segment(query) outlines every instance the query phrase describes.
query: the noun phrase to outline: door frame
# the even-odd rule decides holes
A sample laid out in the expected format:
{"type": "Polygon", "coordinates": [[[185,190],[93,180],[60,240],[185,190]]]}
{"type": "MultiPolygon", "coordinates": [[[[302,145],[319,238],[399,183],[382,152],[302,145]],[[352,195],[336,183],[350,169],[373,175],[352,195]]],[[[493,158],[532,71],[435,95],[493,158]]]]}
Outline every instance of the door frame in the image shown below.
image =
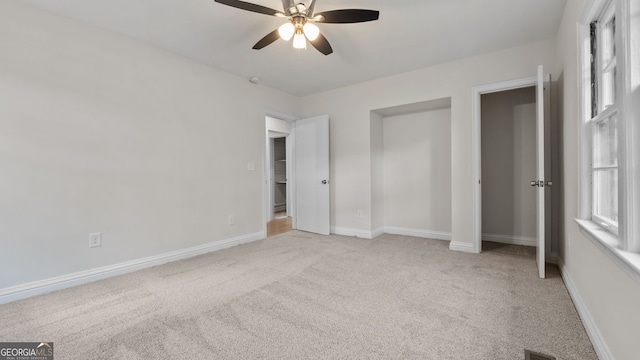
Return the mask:
{"type": "MultiPolygon", "coordinates": [[[[537,84],[537,76],[534,75],[529,77],[488,84],[473,87],[472,92],[472,161],[473,173],[472,178],[473,218],[472,222],[473,226],[473,247],[472,252],[479,253],[482,251],[482,192],[481,135],[481,95],[529,87],[535,87],[537,84]]],[[[545,84],[550,83],[550,74],[544,74],[544,80],[545,84]]],[[[545,153],[549,145],[545,140],[545,153]]],[[[549,121],[548,117],[545,115],[545,123],[549,121]]],[[[548,160],[545,166],[548,167],[548,160]]],[[[545,124],[545,129],[549,127],[545,124]]],[[[546,107],[550,106],[547,103],[546,107]]],[[[550,248],[546,245],[545,248],[550,248]]]]}

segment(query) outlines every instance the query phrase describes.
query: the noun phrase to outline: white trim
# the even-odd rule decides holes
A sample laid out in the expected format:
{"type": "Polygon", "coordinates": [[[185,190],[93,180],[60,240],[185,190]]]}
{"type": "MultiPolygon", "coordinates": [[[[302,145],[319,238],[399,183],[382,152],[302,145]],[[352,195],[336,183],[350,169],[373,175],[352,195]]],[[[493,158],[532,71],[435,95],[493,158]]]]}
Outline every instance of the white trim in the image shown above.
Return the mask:
{"type": "Polygon", "coordinates": [[[211,243],[152,256],[79,272],[5,288],[0,290],[0,304],[7,303],[47,293],[112,277],[129,273],[147,268],[212,252],[239,245],[267,238],[265,232],[257,232],[211,243]]]}
{"type": "Polygon", "coordinates": [[[481,252],[477,250],[472,243],[468,243],[453,241],[451,241],[449,245],[449,249],[453,251],[458,251],[470,253],[478,253],[481,252]]]}
{"type": "Polygon", "coordinates": [[[298,116],[280,112],[279,111],[267,110],[265,114],[265,116],[266,116],[282,120],[289,122],[294,122],[300,119],[300,117],[298,116]]]}
{"type": "Polygon", "coordinates": [[[578,209],[580,218],[591,218],[591,182],[586,180],[591,178],[591,155],[590,150],[592,145],[591,132],[585,124],[586,119],[591,117],[585,114],[590,114],[591,110],[590,99],[590,91],[585,84],[590,84],[590,46],[589,41],[590,37],[589,24],[590,20],[584,20],[588,16],[596,16],[585,10],[592,8],[595,1],[591,0],[589,7],[586,7],[577,29],[578,39],[578,67],[577,72],[579,100],[578,121],[579,126],[578,130],[579,172],[579,177],[578,181],[579,189],[578,209]]]}
{"type": "Polygon", "coordinates": [[[372,232],[372,238],[375,238],[385,233],[385,229],[384,227],[382,228],[374,229],[372,232]]]}
{"type": "Polygon", "coordinates": [[[296,143],[296,123],[294,120],[291,124],[291,131],[287,139],[287,172],[288,170],[287,179],[287,200],[289,205],[288,214],[292,219],[292,229],[297,229],[297,221],[296,188],[297,184],[296,175],[296,157],[295,153],[296,143]]]}
{"type": "MultiPolygon", "coordinates": [[[[640,183],[637,178],[640,173],[640,158],[636,155],[640,147],[637,140],[640,135],[640,128],[637,123],[637,115],[634,111],[632,98],[634,94],[632,80],[632,69],[631,64],[638,62],[633,57],[631,42],[633,23],[629,1],[611,0],[589,0],[585,5],[577,25],[578,35],[578,60],[579,120],[579,152],[580,160],[579,169],[580,173],[579,182],[580,189],[578,218],[585,221],[579,223],[583,231],[594,240],[602,243],[598,246],[629,273],[628,254],[640,254],[640,183]],[[618,99],[616,99],[618,114],[618,152],[619,156],[618,167],[618,225],[618,243],[614,246],[608,243],[606,236],[601,236],[600,231],[591,228],[597,218],[592,215],[592,169],[591,165],[592,149],[592,137],[590,105],[590,62],[589,27],[591,22],[597,19],[610,2],[616,10],[616,58],[618,71],[616,80],[618,99]]],[[[640,265],[633,261],[631,268],[635,277],[640,265]]],[[[607,116],[605,111],[599,117],[607,116]]]]}
{"type": "Polygon", "coordinates": [[[385,233],[396,235],[410,236],[422,238],[450,241],[451,239],[451,233],[416,229],[393,227],[389,227],[379,228],[372,231],[369,231],[357,229],[331,226],[331,234],[346,236],[353,236],[368,239],[373,239],[385,233]]]}
{"type": "Polygon", "coordinates": [[[602,12],[605,6],[610,0],[587,0],[584,6],[581,14],[579,19],[579,23],[584,24],[588,24],[596,18],[598,14],[602,12]]]}
{"type": "Polygon", "coordinates": [[[425,230],[395,227],[390,227],[384,226],[384,232],[390,234],[408,236],[431,239],[442,240],[447,241],[451,241],[452,237],[451,233],[447,232],[442,232],[425,230]]]}
{"type": "Polygon", "coordinates": [[[536,247],[537,246],[537,242],[535,237],[529,237],[509,235],[492,234],[482,233],[482,240],[514,245],[520,245],[536,247]]]}
{"type": "Polygon", "coordinates": [[[572,279],[569,271],[560,258],[558,260],[559,267],[561,271],[562,278],[580,317],[587,333],[600,360],[615,360],[613,355],[606,342],[589,311],[572,279]]]}
{"type": "Polygon", "coordinates": [[[627,220],[622,224],[621,235],[626,239],[624,250],[640,253],[640,180],[640,156],[638,140],[640,136],[640,126],[637,121],[640,114],[637,104],[640,95],[633,89],[638,89],[640,82],[637,75],[639,58],[636,44],[640,26],[640,22],[637,18],[638,3],[629,1],[620,1],[618,5],[619,12],[616,16],[620,19],[620,23],[616,30],[621,36],[617,58],[619,68],[623,71],[622,81],[620,82],[621,100],[620,108],[623,115],[619,119],[623,131],[619,132],[620,148],[622,149],[620,163],[624,165],[621,174],[621,187],[622,196],[619,201],[621,205],[620,214],[627,220]]]}
{"type": "MultiPolygon", "coordinates": [[[[624,238],[624,221],[619,222],[623,227],[619,233],[618,221],[613,221],[600,215],[595,206],[595,190],[597,186],[596,171],[603,169],[592,160],[599,149],[594,144],[595,127],[613,118],[617,119],[618,150],[624,149],[625,139],[624,114],[620,109],[622,89],[619,73],[624,73],[624,55],[620,57],[619,35],[625,31],[621,26],[624,22],[619,17],[615,23],[616,28],[613,48],[618,49],[617,54],[605,68],[616,67],[615,84],[614,94],[618,94],[609,107],[604,108],[604,87],[603,72],[605,72],[603,55],[605,46],[604,38],[602,33],[603,25],[615,17],[620,11],[616,0],[604,0],[597,5],[601,8],[595,16],[589,19],[583,24],[584,31],[580,33],[583,46],[583,57],[590,61],[580,63],[589,73],[581,78],[579,83],[582,88],[582,93],[584,104],[589,104],[589,108],[584,108],[581,119],[581,126],[585,129],[580,134],[589,138],[584,143],[589,146],[581,149],[586,157],[582,165],[587,166],[588,174],[580,180],[589,182],[589,191],[590,209],[584,209],[589,214],[583,219],[590,219],[615,235],[624,238]],[[595,59],[596,87],[596,101],[597,115],[591,114],[591,61],[591,39],[590,24],[596,20],[596,55],[595,59]],[[616,66],[616,57],[622,67],[616,66]]],[[[614,168],[618,170],[618,216],[620,220],[625,219],[626,196],[622,185],[625,180],[624,151],[618,151],[618,165],[604,168],[614,168]]]]}
{"type": "Polygon", "coordinates": [[[591,241],[615,263],[625,271],[631,278],[640,283],[640,254],[621,250],[619,247],[619,241],[617,237],[605,230],[596,223],[588,220],[575,219],[582,233],[591,241]]]}
{"type": "Polygon", "coordinates": [[[344,236],[353,236],[361,238],[370,239],[374,238],[373,237],[373,233],[369,231],[356,229],[347,228],[331,226],[331,233],[334,234],[344,236]]]}

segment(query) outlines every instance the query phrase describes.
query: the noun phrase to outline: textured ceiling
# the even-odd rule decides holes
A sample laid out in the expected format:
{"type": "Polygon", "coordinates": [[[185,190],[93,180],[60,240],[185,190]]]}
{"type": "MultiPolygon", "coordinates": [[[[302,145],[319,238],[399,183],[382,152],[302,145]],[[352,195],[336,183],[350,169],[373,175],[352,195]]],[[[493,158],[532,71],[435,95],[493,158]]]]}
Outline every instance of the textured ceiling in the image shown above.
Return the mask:
{"type": "MultiPolygon", "coordinates": [[[[293,49],[290,42],[278,41],[259,51],[251,49],[255,42],[287,20],[275,17],[244,11],[216,3],[212,0],[22,0],[61,15],[99,26],[246,78],[257,76],[262,79],[262,84],[296,95],[306,95],[467,57],[554,37],[567,0],[317,0],[316,12],[345,8],[359,8],[380,10],[380,20],[372,22],[355,24],[319,24],[321,31],[331,43],[335,53],[328,56],[323,55],[310,46],[305,50],[293,49]]],[[[252,0],[251,2],[279,10],[283,7],[280,0],[252,0]]]]}

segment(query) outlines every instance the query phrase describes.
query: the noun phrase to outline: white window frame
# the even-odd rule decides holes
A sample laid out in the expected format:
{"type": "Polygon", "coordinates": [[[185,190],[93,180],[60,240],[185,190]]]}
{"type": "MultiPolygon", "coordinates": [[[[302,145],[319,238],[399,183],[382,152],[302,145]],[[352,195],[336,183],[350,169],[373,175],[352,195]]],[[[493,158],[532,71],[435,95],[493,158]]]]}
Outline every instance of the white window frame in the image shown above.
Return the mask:
{"type": "Polygon", "coordinates": [[[636,45],[639,40],[636,34],[632,34],[631,27],[636,31],[640,26],[635,18],[633,24],[630,17],[632,0],[588,0],[578,24],[578,42],[579,46],[578,83],[580,91],[579,125],[580,137],[580,174],[579,213],[576,221],[585,235],[633,278],[640,282],[640,144],[640,129],[639,120],[640,110],[634,108],[632,98],[638,102],[638,95],[632,91],[640,89],[640,69],[630,65],[640,59],[637,49],[631,48],[632,40],[636,45]],[[615,34],[616,56],[616,105],[603,110],[599,108],[599,120],[617,113],[618,155],[618,228],[613,231],[609,223],[593,215],[592,157],[593,135],[593,122],[591,116],[591,69],[590,24],[599,19],[610,3],[615,8],[616,28],[615,34]]]}
{"type": "MultiPolygon", "coordinates": [[[[613,103],[606,107],[604,105],[604,91],[601,91],[604,80],[602,75],[605,71],[602,56],[604,48],[604,40],[601,30],[602,25],[599,23],[606,23],[616,15],[614,1],[608,1],[601,11],[601,15],[594,19],[598,21],[597,39],[598,49],[595,61],[597,81],[596,79],[597,88],[596,91],[597,98],[596,102],[597,114],[589,120],[585,119],[591,126],[590,132],[593,140],[594,134],[594,129],[597,124],[608,121],[614,117],[619,118],[620,90],[619,78],[620,73],[619,68],[615,79],[616,89],[613,90],[616,95],[613,103]]],[[[591,220],[595,222],[607,231],[609,231],[617,237],[619,234],[618,223],[599,215],[596,211],[596,206],[594,206],[594,200],[596,191],[594,175],[597,170],[603,170],[603,167],[597,167],[593,158],[595,145],[592,140],[590,149],[591,157],[591,173],[590,173],[592,193],[591,200],[591,220]]],[[[617,67],[617,62],[615,58],[606,67],[617,67]]],[[[614,168],[619,170],[619,165],[614,168]]],[[[616,37],[614,43],[618,42],[616,37]]],[[[620,207],[618,205],[618,213],[620,207]]]]}

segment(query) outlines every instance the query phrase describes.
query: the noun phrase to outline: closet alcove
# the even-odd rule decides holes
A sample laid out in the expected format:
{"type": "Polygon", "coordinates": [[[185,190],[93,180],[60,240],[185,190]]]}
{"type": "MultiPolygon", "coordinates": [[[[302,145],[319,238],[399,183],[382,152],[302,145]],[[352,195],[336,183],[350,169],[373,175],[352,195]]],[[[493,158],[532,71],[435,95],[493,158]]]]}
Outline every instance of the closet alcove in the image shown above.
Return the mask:
{"type": "Polygon", "coordinates": [[[372,110],[371,115],[372,204],[371,224],[373,236],[386,233],[450,240],[452,227],[451,166],[451,97],[437,99],[372,110]]]}

